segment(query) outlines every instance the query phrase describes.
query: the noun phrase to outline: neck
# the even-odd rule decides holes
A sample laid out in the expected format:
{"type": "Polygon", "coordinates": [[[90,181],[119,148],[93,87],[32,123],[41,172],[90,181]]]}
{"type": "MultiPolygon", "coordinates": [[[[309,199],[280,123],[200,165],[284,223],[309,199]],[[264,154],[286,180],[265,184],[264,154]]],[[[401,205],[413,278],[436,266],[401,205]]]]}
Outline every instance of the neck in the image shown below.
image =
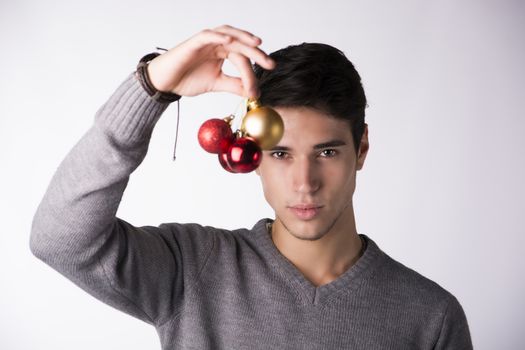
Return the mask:
{"type": "Polygon", "coordinates": [[[282,222],[277,217],[272,227],[271,233],[273,242],[279,251],[314,285],[318,286],[329,283],[336,279],[352,266],[359,259],[362,248],[362,243],[357,233],[352,205],[351,204],[338,219],[331,229],[319,239],[312,241],[298,238],[290,233],[282,222]]]}

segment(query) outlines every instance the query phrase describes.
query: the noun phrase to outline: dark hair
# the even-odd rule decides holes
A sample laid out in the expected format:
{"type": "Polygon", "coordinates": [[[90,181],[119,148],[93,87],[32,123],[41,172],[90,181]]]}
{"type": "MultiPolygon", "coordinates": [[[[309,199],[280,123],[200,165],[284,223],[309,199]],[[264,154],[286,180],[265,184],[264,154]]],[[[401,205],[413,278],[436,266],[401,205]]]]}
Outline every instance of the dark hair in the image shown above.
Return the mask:
{"type": "Polygon", "coordinates": [[[255,74],[258,79],[260,92],[259,102],[263,105],[274,107],[308,107],[316,109],[335,118],[347,120],[350,124],[356,152],[358,149],[365,125],[364,120],[367,103],[360,77],[354,66],[341,51],[327,44],[313,43],[303,43],[299,45],[293,45],[274,52],[269,55],[277,62],[274,70],[265,70],[256,64],[254,68],[255,74]]]}

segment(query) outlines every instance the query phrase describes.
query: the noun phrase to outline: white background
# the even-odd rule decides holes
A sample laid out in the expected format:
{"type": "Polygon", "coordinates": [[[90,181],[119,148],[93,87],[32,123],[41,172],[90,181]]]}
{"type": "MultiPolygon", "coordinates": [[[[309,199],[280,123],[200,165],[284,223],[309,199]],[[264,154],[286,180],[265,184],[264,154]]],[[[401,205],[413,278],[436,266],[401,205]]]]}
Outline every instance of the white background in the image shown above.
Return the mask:
{"type": "MultiPolygon", "coordinates": [[[[463,303],[476,349],[523,349],[525,345],[524,216],[525,134],[525,2],[508,0],[480,1],[243,1],[55,1],[3,0],[0,4],[0,209],[2,224],[0,236],[0,349],[156,349],[160,343],[153,328],[97,301],[31,255],[28,245],[32,217],[51,177],[66,153],[90,126],[97,109],[134,68],[138,59],[158,46],[171,47],[200,30],[226,23],[244,28],[264,38],[263,49],[270,51],[305,41],[329,43],[343,50],[361,73],[370,106],[367,110],[371,147],[364,170],[359,173],[355,202],[358,231],[372,237],[387,253],[451,291],[463,303]]],[[[175,129],[176,107],[170,107],[156,127],[147,159],[133,175],[118,214],[138,226],[172,221],[195,222],[231,228],[252,225],[261,217],[272,217],[255,175],[231,175],[222,170],[214,157],[199,149],[196,136],[199,125],[206,119],[231,114],[242,99],[228,94],[214,94],[182,100],[177,162],[170,161],[175,129]]]]}

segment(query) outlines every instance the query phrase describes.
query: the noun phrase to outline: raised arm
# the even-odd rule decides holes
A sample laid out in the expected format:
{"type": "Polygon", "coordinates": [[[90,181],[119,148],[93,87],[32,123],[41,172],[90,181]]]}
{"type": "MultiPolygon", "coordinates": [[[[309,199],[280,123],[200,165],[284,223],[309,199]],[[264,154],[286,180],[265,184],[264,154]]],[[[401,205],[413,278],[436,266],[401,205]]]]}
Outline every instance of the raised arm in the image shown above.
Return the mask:
{"type": "MultiPolygon", "coordinates": [[[[145,157],[152,131],[158,119],[168,105],[152,100],[139,83],[132,73],[97,112],[94,124],[68,154],[57,170],[34,217],[29,246],[34,254],[94,296],[109,304],[150,323],[157,324],[164,322],[177,308],[177,299],[173,295],[182,296],[184,283],[195,277],[211,246],[205,245],[192,252],[183,252],[185,247],[177,239],[177,234],[183,234],[184,226],[176,234],[166,227],[134,227],[115,216],[130,175],[145,157]],[[192,264],[183,264],[183,260],[191,254],[192,264]]],[[[151,82],[159,91],[170,91],[183,96],[193,96],[212,91],[225,91],[248,97],[257,96],[255,80],[250,64],[250,59],[270,70],[273,66],[271,59],[258,48],[261,40],[246,32],[227,25],[211,30],[205,30],[154,59],[147,67],[151,82]],[[240,72],[240,78],[226,76],[221,70],[225,59],[231,60],[240,72]]]]}

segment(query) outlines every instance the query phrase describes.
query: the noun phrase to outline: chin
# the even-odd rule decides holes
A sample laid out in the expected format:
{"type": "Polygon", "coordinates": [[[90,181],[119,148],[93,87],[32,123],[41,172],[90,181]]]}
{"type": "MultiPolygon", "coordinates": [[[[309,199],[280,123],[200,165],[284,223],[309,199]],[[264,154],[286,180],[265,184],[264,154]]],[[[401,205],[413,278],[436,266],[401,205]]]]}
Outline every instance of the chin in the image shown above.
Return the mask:
{"type": "Polygon", "coordinates": [[[302,234],[298,235],[293,233],[294,232],[290,232],[294,237],[300,240],[311,241],[316,241],[324,237],[325,235],[326,234],[321,232],[310,234],[311,235],[302,234]]]}
{"type": "Polygon", "coordinates": [[[290,234],[294,237],[301,240],[315,241],[322,238],[329,232],[333,225],[322,224],[318,222],[314,222],[317,220],[309,220],[311,221],[296,222],[292,222],[288,221],[286,222],[281,221],[283,225],[290,234]]]}

